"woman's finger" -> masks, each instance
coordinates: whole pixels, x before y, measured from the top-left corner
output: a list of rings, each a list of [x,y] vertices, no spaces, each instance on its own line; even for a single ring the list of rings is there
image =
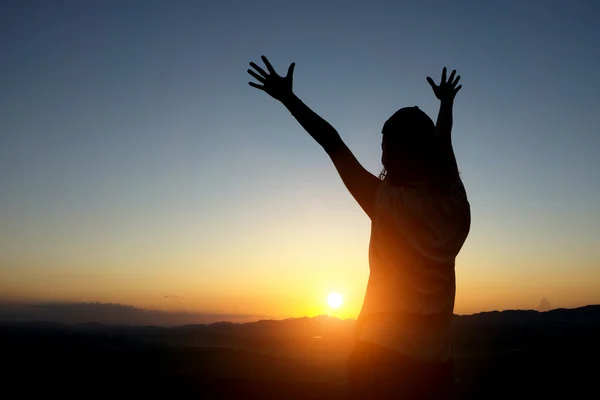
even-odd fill
[[[437,89],[437,86],[431,77],[427,77],[426,79],[427,81],[431,86],[434,91]]]
[[[259,75],[255,72],[249,69],[246,71],[257,80],[262,83],[264,84],[265,82],[265,78]]]
[[[256,84],[257,83],[252,82],[248,82],[249,85],[260,90],[263,90],[264,92],[264,86]]]
[[[265,78],[266,78],[270,75],[268,73],[263,70],[263,69],[253,62],[249,62],[251,63],[249,65],[257,71]]]
[[[444,67],[442,73],[441,83],[445,83],[446,81],[446,74],[447,70],[446,67]]]
[[[454,77],[456,73],[456,70],[453,70],[449,77],[448,82],[452,84]]]
[[[291,63],[288,69],[287,77],[293,77],[294,67],[295,69],[295,63]]]
[[[461,76],[460,78],[460,75],[458,75],[455,80],[452,84],[453,87],[457,87],[456,86],[460,80]]]
[[[274,69],[266,57],[264,55],[260,57],[263,61],[268,70],[271,74],[276,74],[275,70]]]

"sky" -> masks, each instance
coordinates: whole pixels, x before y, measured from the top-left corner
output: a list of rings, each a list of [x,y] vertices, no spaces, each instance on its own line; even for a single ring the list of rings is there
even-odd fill
[[[0,302],[88,302],[111,303],[162,311],[283,318],[327,314],[354,319],[360,310],[368,276],[369,219],[349,195],[327,156],[281,104],[249,86],[248,63],[266,55],[281,74],[295,61],[294,92],[334,126],[362,164],[375,175],[380,171],[381,129],[385,120],[401,107],[417,105],[436,120],[438,103],[425,79],[428,75],[438,81],[443,66],[459,71],[463,87],[455,102],[453,139],[461,173],[471,203],[472,221],[471,233],[456,261],[457,284],[456,313],[467,314],[489,310],[532,309],[544,298],[558,308],[600,303],[600,132],[599,125],[600,3],[593,1],[337,1],[102,1],[0,1]],[[346,303],[335,311],[324,301],[330,292],[342,293]]]

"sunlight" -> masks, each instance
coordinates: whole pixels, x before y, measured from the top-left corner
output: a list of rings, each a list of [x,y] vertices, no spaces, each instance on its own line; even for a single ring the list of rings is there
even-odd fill
[[[340,307],[343,303],[343,297],[341,294],[337,293],[333,293],[329,294],[327,298],[327,302],[329,306],[336,309]]]

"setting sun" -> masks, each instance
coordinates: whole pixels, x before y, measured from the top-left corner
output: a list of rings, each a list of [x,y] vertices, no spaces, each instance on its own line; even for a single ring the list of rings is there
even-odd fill
[[[341,294],[337,293],[332,293],[328,295],[327,300],[328,305],[333,308],[339,308],[343,303],[343,297]]]

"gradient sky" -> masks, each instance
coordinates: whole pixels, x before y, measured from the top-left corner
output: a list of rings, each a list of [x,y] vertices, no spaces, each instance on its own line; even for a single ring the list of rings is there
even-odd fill
[[[265,54],[280,72],[296,61],[295,93],[335,127],[366,168],[376,174],[380,168],[380,132],[384,121],[400,107],[417,105],[435,120],[438,104],[424,78],[429,75],[438,81],[442,66],[458,69],[463,87],[455,103],[454,143],[462,175],[472,206],[472,231],[457,261],[457,314],[495,309],[532,308],[545,296],[556,307],[600,303],[600,137],[598,114],[600,110],[600,1],[339,1],[125,1],[0,1],[0,299],[36,301],[94,301],[119,303],[155,309],[290,317],[328,313],[325,297],[334,290],[344,294],[347,303],[335,315],[354,318],[361,306],[368,275],[369,220],[347,192],[327,156],[278,102],[248,86],[247,64]]]

